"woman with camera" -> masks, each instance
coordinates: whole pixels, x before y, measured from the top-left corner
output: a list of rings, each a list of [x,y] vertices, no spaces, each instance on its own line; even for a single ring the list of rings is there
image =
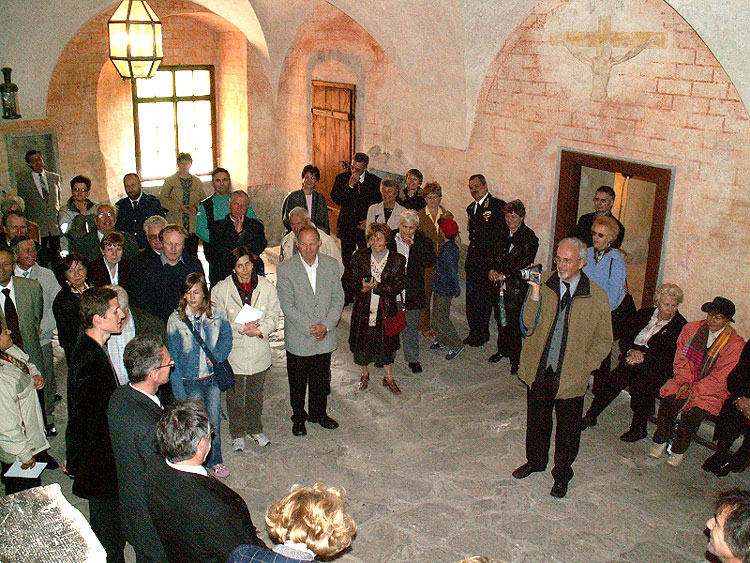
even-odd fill
[[[495,314],[498,326],[497,352],[489,358],[488,362],[497,363],[503,357],[509,357],[512,374],[517,374],[520,360],[521,346],[520,311],[529,285],[521,279],[520,270],[533,263],[539,244],[537,236],[525,223],[525,205],[518,198],[506,204],[504,208],[504,217],[510,233],[505,237],[501,237],[494,250],[492,267],[487,277],[494,283],[498,293]],[[504,315],[505,323],[501,323]]]

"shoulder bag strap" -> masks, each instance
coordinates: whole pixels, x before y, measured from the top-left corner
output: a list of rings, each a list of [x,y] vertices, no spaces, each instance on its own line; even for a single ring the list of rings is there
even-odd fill
[[[206,355],[211,362],[214,367],[218,364],[215,357],[204,341],[199,334],[195,329],[191,320],[186,320],[185,323],[191,332],[198,343],[204,351]]]

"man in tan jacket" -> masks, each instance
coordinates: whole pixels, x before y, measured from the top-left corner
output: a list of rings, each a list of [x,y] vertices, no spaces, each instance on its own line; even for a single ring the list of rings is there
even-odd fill
[[[560,240],[554,260],[558,271],[545,275],[542,285],[529,281],[531,287],[522,310],[522,331],[525,335],[518,376],[527,386],[527,411],[526,462],[512,473],[514,478],[521,479],[546,469],[552,428],[552,413],[554,408],[557,421],[553,476],[555,481],[550,493],[553,497],[561,498],[566,495],[569,482],[573,475],[572,466],[579,449],[581,428],[580,423],[589,376],[608,354],[612,343],[612,332],[608,298],[604,290],[593,282],[581,271],[586,261],[586,245],[577,238]]]

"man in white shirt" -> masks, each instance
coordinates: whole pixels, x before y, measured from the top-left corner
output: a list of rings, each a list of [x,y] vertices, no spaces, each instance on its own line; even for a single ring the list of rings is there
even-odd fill
[[[327,402],[330,391],[331,369],[331,354],[338,344],[337,329],[344,303],[344,294],[340,279],[340,268],[334,259],[318,252],[320,247],[319,232],[314,226],[306,226],[301,228],[297,237],[298,254],[280,265],[277,270],[277,288],[280,304],[285,316],[285,343],[293,425],[291,430],[295,436],[306,435],[305,421],[316,423],[327,429],[336,429],[340,424],[327,414]],[[308,413],[305,409],[305,395],[308,395]]]
[[[52,303],[60,290],[60,286],[53,272],[37,264],[37,252],[36,243],[26,235],[12,239],[11,248],[15,262],[14,275],[18,277],[36,280],[41,285],[43,300],[43,311],[40,326],[41,332],[39,336],[41,351],[41,365],[36,365],[41,373],[45,383],[44,389],[40,391],[40,397],[44,399],[42,403],[46,416],[46,423],[51,431],[55,424],[54,413],[55,401],[62,398],[57,392],[57,384],[55,376],[52,343],[53,333],[56,328],[56,324],[52,309]]]
[[[129,341],[124,352],[124,361],[129,383],[114,390],[107,409],[109,428],[117,471],[121,516],[125,537],[134,548],[138,561],[161,562],[166,561],[166,555],[147,510],[143,482],[144,475],[162,461],[157,446],[155,429],[163,408],[156,394],[160,386],[168,382],[174,364],[167,349],[157,336],[137,336]]]
[[[307,225],[313,225],[306,208],[300,207],[295,207],[289,213],[289,220],[291,231],[282,237],[280,255],[280,262],[284,262],[293,256],[297,254],[296,238],[301,228]],[[319,253],[327,255],[335,259],[339,264],[341,272],[341,276],[343,276],[344,268],[341,255],[336,237],[327,234],[320,229],[317,229],[320,239],[320,248]]]

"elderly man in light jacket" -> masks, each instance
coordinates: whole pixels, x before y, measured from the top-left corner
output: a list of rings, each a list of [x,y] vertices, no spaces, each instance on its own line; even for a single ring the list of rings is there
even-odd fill
[[[301,228],[307,225],[313,225],[308,210],[302,207],[295,207],[289,213],[289,222],[292,230],[283,237],[281,243],[280,262],[286,261],[297,253],[296,238]],[[335,237],[327,234],[320,229],[317,229],[320,237],[320,253],[327,255],[333,258],[338,262],[340,270],[339,278],[343,276],[344,268],[340,249],[337,241]]]
[[[331,368],[331,354],[338,344],[337,329],[344,303],[344,294],[340,278],[339,264],[329,256],[319,253],[320,243],[319,230],[312,226],[301,227],[297,237],[298,253],[290,259],[280,264],[277,270],[277,288],[281,305],[285,318],[285,341],[293,425],[292,431],[295,436],[306,435],[305,421],[317,423],[327,429],[335,429],[340,425],[327,414],[327,399],[330,392]],[[305,410],[305,397],[309,387],[308,414]]]

